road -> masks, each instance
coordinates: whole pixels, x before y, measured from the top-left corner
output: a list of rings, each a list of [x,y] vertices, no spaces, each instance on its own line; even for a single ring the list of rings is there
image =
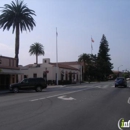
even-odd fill
[[[73,86],[65,87],[54,87],[48,88],[42,92],[38,93],[34,91],[22,91],[16,94],[12,93],[2,94],[0,96],[0,130],[119,130],[118,126],[117,126],[119,119],[123,118],[127,121],[130,120],[130,86],[129,88],[130,83],[128,83],[128,88],[114,88],[113,80],[112,82],[105,82],[85,84]],[[123,130],[125,129],[127,128],[123,128]]]

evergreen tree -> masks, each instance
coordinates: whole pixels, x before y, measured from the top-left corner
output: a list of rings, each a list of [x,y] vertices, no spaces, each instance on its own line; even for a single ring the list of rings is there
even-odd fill
[[[110,51],[109,47],[108,42],[106,39],[105,35],[103,34],[100,44],[98,55],[97,59],[97,63],[98,75],[99,79],[102,80],[106,79],[108,75],[109,76],[112,72],[113,66],[114,65],[110,62],[111,60],[110,56],[108,52]]]
[[[97,78],[97,73],[98,75],[97,70],[97,64],[96,66],[97,60],[97,56],[92,54],[89,54],[90,60],[87,64],[87,68],[86,66],[87,70],[86,68],[86,74],[88,78],[89,81],[94,80],[98,79]]]

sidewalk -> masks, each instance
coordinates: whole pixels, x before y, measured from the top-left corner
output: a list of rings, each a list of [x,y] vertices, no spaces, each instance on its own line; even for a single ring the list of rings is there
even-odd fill
[[[4,94],[9,93],[11,92],[8,90],[0,90],[0,94]]]

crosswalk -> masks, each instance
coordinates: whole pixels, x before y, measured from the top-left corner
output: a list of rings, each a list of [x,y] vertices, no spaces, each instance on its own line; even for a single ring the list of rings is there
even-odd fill
[[[85,87],[90,88],[95,88],[102,89],[115,88],[115,85],[113,84],[90,84],[92,83],[81,86],[80,85],[78,86],[74,86],[72,87],[71,85],[71,88],[87,88]],[[129,84],[128,87],[129,89]],[[70,88],[70,87],[69,86],[69,88]]]
[[[114,88],[116,86],[112,85],[97,85],[99,86],[94,86],[92,87],[99,88],[105,89],[108,88]]]

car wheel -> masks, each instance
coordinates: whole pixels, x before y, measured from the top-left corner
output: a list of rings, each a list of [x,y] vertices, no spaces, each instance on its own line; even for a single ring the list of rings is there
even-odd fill
[[[44,86],[44,89],[48,87],[46,86],[48,85]]]
[[[18,93],[19,91],[20,90],[16,87],[14,87],[13,90],[14,93]]]
[[[37,86],[36,88],[36,92],[41,92],[42,90],[41,86]]]

